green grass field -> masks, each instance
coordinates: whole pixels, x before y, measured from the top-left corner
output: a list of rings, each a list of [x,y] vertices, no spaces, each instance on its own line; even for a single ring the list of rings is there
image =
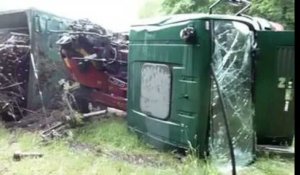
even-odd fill
[[[13,132],[9,132],[0,125],[0,175],[97,175],[112,175],[116,174],[125,175],[129,174],[146,175],[157,175],[155,174],[169,175],[180,174],[178,175],[225,174],[227,173],[218,173],[215,167],[211,166],[210,164],[198,159],[192,155],[189,155],[180,160],[174,156],[171,152],[160,152],[139,140],[135,134],[128,131],[124,119],[107,119],[91,123],[87,123],[84,127],[76,128],[69,135],[63,139],[58,139],[44,143],[38,133],[30,133],[23,130],[17,130]],[[260,158],[252,165],[238,172],[239,175],[261,175],[265,174],[272,175],[290,175],[294,174],[294,161],[277,158]],[[20,161],[13,161],[12,157],[15,151],[32,152],[38,152],[45,155],[40,158],[25,158]]]

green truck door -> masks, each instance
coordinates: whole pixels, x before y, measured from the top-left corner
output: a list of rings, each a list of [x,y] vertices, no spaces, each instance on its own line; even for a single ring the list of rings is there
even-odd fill
[[[207,149],[208,114],[210,89],[209,67],[210,59],[210,32],[205,29],[205,20],[189,20],[180,21],[169,23],[163,20],[159,23],[148,25],[134,26],[130,33],[129,64],[128,117],[128,124],[130,128],[139,133],[146,139],[148,143],[153,143],[156,147],[165,148],[171,146],[185,148],[189,148],[189,146],[197,147],[202,152]],[[186,44],[180,37],[181,30],[187,27],[193,27],[197,32],[197,44]]]

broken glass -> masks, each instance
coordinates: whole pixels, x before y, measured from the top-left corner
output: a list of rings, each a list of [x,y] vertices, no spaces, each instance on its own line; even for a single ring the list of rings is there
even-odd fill
[[[213,23],[214,28],[212,39],[214,46],[212,61],[213,67],[220,89],[221,95],[223,96],[225,109],[229,125],[229,128],[233,144],[235,157],[237,166],[243,166],[249,164],[253,159],[254,140],[253,121],[253,114],[251,86],[252,86],[251,71],[251,57],[250,53],[254,40],[254,35],[247,25],[239,22],[220,20]],[[212,80],[211,97],[211,127],[209,145],[211,157],[213,162],[222,167],[230,167],[231,164],[230,151],[228,144],[228,140],[222,111],[222,107],[217,89],[216,82]]]

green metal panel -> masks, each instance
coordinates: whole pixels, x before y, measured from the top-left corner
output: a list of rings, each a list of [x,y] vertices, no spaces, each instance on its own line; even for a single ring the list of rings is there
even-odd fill
[[[128,124],[130,128],[139,133],[149,142],[161,148],[172,146],[184,148],[188,148],[190,143],[202,153],[207,150],[208,119],[210,87],[209,65],[211,56],[210,49],[210,32],[206,28],[206,20],[201,20],[193,19],[184,21],[172,22],[171,24],[140,26],[134,27],[130,33],[129,61],[128,104]],[[141,90],[143,82],[141,82],[143,70],[143,64],[152,64],[168,65],[170,72],[171,84],[170,97],[169,101],[170,106],[165,107],[169,109],[167,118],[161,119],[152,115],[151,113],[144,112],[141,108]],[[181,30],[188,26],[192,26],[196,29],[197,35],[197,44],[190,45],[181,40],[179,35]]]
[[[255,119],[258,142],[262,144],[277,142],[283,139],[287,139],[290,143],[294,134],[294,100],[293,96],[295,79],[294,74],[294,32],[290,31],[280,32],[262,31],[264,32],[258,32],[258,37],[259,57],[257,61],[255,96],[255,104],[256,114]],[[290,81],[293,84],[289,84]]]
[[[57,105],[57,98],[60,98],[60,91],[58,85],[58,81],[62,78],[66,78],[66,71],[63,63],[58,53],[59,49],[55,43],[58,39],[58,33],[52,32],[49,30],[65,30],[68,24],[71,20],[41,11],[34,9],[30,9],[26,10],[19,10],[0,12],[0,32],[17,32],[26,33],[30,35],[31,54],[33,55],[35,66],[31,64],[30,68],[28,90],[28,97],[27,108],[32,109],[41,108],[44,102],[45,107],[56,107],[53,105]],[[37,71],[38,79],[34,76],[34,67],[36,67]],[[38,91],[41,91],[44,100],[42,102]]]
[[[63,62],[60,57],[58,53],[59,50],[57,45],[55,43],[59,37],[58,33],[54,33],[49,30],[65,30],[67,26],[67,23],[71,21],[71,20],[53,15],[45,12],[34,9],[27,10],[27,16],[30,35],[31,46],[31,50],[36,67],[37,71],[38,79],[34,76],[33,66],[31,66],[29,83],[28,98],[30,99],[28,103],[28,108],[33,109],[40,108],[43,102],[46,108],[54,107],[57,105],[57,101],[60,97],[60,90],[58,85],[58,81],[62,78],[66,78],[66,71]],[[42,102],[38,91],[42,91],[43,101]]]

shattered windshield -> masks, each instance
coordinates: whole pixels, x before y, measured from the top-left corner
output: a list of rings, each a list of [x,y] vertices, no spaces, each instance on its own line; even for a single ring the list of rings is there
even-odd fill
[[[253,32],[248,27],[248,26],[242,23],[231,21],[219,20],[221,21],[214,21],[214,24],[212,40],[214,47],[212,59],[213,67],[220,89],[221,95],[223,96],[225,109],[227,116],[234,149],[236,164],[242,166],[251,162],[253,158],[254,139],[253,124],[253,113],[251,87],[251,57],[250,53],[254,40]],[[224,167],[230,167],[230,154],[224,121],[222,110],[222,107],[217,89],[216,82],[212,80],[211,97],[211,121],[210,144],[210,151],[213,162]]]

